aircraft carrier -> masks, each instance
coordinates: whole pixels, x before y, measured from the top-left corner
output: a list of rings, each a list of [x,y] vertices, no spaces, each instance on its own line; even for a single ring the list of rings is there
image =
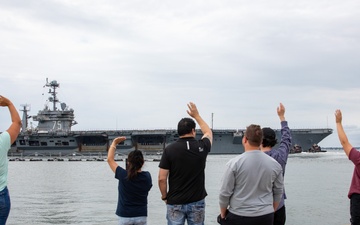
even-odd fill
[[[105,153],[115,137],[124,136],[127,138],[124,142],[117,146],[116,152],[120,154],[125,154],[135,149],[141,150],[148,154],[161,154],[165,147],[179,138],[176,129],[129,130],[110,130],[76,131],[71,129],[76,124],[74,110],[70,108],[64,102],[60,103],[55,89],[59,88],[59,83],[55,80],[48,82],[48,78],[44,87],[49,87],[49,96],[48,100],[51,106],[45,105],[44,109],[40,110],[37,115],[29,116],[29,105],[22,105],[21,111],[23,112],[22,121],[22,129],[17,139],[12,146],[9,155],[13,154],[30,155],[35,153],[39,154],[48,155],[78,153]],[[213,144],[210,154],[240,154],[244,152],[242,144],[242,137],[244,129],[213,129]],[[292,144],[300,145],[304,150],[310,149],[312,145],[318,143],[333,132],[331,128],[325,128],[321,129],[292,129]],[[35,128],[28,128],[28,122],[30,118],[38,123]],[[278,141],[281,138],[280,129],[274,131],[276,131]],[[201,138],[201,132],[197,129],[197,138]],[[57,108],[59,104],[60,108]]]

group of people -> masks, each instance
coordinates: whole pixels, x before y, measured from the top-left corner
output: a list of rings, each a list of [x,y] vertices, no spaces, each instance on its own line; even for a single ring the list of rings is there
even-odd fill
[[[224,225],[284,225],[286,220],[284,182],[285,169],[291,145],[291,134],[285,116],[285,107],[280,103],[277,112],[281,125],[281,139],[279,144],[274,130],[268,127],[262,128],[258,125],[252,124],[247,127],[242,138],[244,153],[230,160],[226,165],[219,192],[219,214],[217,218],[218,223]],[[190,225],[203,225],[205,220],[205,198],[207,194],[205,187],[205,169],[207,156],[211,150],[213,138],[212,130],[202,118],[195,104],[190,101],[187,112],[191,118],[184,118],[179,121],[177,129],[179,135],[179,139],[165,148],[159,164],[158,183],[162,201],[166,204],[168,225],[182,225],[186,222]],[[118,216],[120,225],[142,225],[147,224],[147,218],[148,194],[153,185],[150,173],[142,170],[144,158],[140,149],[129,152],[125,168],[120,167],[114,159],[116,145],[124,141],[126,137],[116,137],[108,150],[108,164],[118,180],[118,202],[116,212]],[[0,225],[6,224],[11,206],[9,192],[7,186],[8,162],[7,155],[11,145],[16,139],[19,134],[21,126],[21,120],[17,111],[10,100],[0,95],[0,106],[9,108],[11,119],[10,127],[0,134]],[[351,224],[356,225],[360,224],[360,152],[350,144],[342,126],[342,114],[340,110],[336,110],[335,114],[336,124],[339,139],[347,156],[355,165],[353,176],[349,192]],[[196,140],[196,122],[200,127],[203,135],[200,140]],[[273,147],[278,144],[277,148]]]
[[[284,201],[285,197],[283,177],[291,145],[291,134],[285,116],[285,108],[281,103],[277,110],[281,125],[281,141],[275,150],[274,145],[278,144],[275,131],[268,127],[262,128],[258,125],[251,124],[246,130],[243,136],[242,142],[245,152],[229,161],[226,166],[220,188],[219,199],[220,213],[217,218],[218,224],[229,225],[263,225],[285,225],[286,217]],[[179,122],[177,128],[179,139],[165,148],[159,164],[158,183],[162,201],[166,204],[167,210],[166,217],[168,225],[181,225],[186,223],[190,225],[203,225],[205,220],[205,198],[207,194],[205,187],[205,169],[207,156],[211,150],[213,135],[212,131],[206,122],[202,119],[195,104],[190,101],[187,112],[191,118],[182,118]],[[152,181],[149,173],[141,170],[144,161],[141,151],[135,150],[129,154],[127,164],[127,172],[114,161],[114,154],[117,144],[125,140],[125,137],[117,137],[113,142],[108,151],[108,162],[116,177],[119,181],[118,190],[118,205],[116,213],[119,217],[119,224],[147,224],[147,196],[152,186]],[[200,140],[196,140],[196,123],[198,124],[203,135]],[[134,168],[137,176],[130,176],[134,164],[139,165]],[[136,161],[132,155],[135,151],[140,157]]]

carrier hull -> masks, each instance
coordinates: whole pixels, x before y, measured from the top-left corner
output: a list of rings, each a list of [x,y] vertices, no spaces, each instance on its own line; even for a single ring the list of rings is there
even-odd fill
[[[141,150],[149,154],[161,154],[164,148],[178,139],[176,130],[160,130],[115,130],[93,131],[72,131],[66,135],[54,135],[36,134],[28,135],[20,134],[10,152],[14,152],[28,154],[32,154],[35,152],[40,152],[46,154],[54,154],[76,152],[106,152],[115,137],[124,136],[128,139],[126,141],[117,146],[117,152],[124,154],[136,149]],[[244,152],[242,144],[242,130],[224,129],[226,130],[213,130],[213,143],[210,154],[240,154]],[[292,138],[292,145],[299,145],[304,149],[309,149],[314,143],[318,143],[332,133],[332,129],[323,128],[325,129],[295,129],[291,130]],[[280,130],[275,130],[279,141],[281,138]],[[196,138],[200,139],[203,136],[199,130]]]

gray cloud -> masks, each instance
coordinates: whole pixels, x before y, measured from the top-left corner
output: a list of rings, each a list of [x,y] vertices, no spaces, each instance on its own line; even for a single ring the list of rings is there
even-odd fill
[[[346,125],[359,127],[359,92],[358,59],[360,55],[359,2],[350,0],[311,1],[291,2],[283,0],[271,1],[154,1],[136,1],[126,2],[109,0],[103,1],[0,1],[0,64],[1,94],[11,97],[16,105],[31,103],[33,115],[46,103],[46,90],[42,89],[46,77],[57,80],[62,85],[58,96],[75,110],[78,129],[139,128],[165,128],[174,127],[180,117],[186,116],[186,102],[191,101],[197,102],[205,120],[209,123],[214,112],[214,126],[221,128],[242,128],[251,123],[257,123],[268,126],[279,126],[276,111],[279,101],[285,104],[290,125],[295,128],[314,127],[335,127],[333,111],[340,107],[346,116]],[[327,145],[339,145],[335,134],[329,137]],[[0,111],[0,118],[7,113]]]

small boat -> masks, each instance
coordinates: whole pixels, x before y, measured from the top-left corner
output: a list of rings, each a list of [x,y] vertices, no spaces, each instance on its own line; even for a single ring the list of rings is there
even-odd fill
[[[296,144],[290,149],[290,154],[301,153],[302,151],[302,147],[300,145]]]
[[[322,150],[320,146],[318,144],[314,143],[309,149],[308,152],[328,152],[326,150]]]

